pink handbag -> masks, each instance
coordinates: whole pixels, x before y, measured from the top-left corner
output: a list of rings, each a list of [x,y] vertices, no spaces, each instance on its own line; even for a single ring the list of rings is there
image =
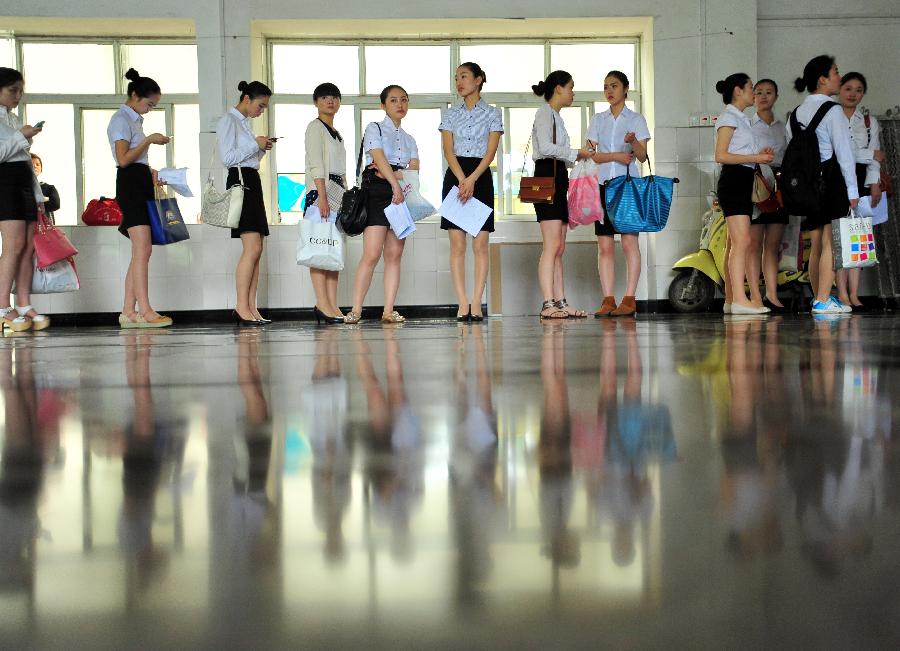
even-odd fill
[[[579,225],[586,225],[596,222],[603,222],[604,216],[601,203],[600,188],[598,177],[599,165],[590,161],[581,161],[575,166],[570,179],[567,197],[568,207],[569,228],[573,229]]]
[[[42,207],[38,207],[38,220],[34,235],[34,248],[38,268],[43,269],[67,258],[75,256],[78,252],[61,230],[50,224],[45,215]]]

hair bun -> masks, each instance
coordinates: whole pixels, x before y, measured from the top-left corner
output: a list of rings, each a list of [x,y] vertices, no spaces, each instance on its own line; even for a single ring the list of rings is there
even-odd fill
[[[141,78],[139,73],[133,68],[129,68],[125,74],[125,78],[131,81],[136,81]]]
[[[532,90],[535,95],[542,96],[544,95],[546,88],[546,84],[543,80],[532,86]]]
[[[249,84],[245,81],[240,81],[238,85],[238,90],[242,92],[246,90]]]
[[[724,80],[721,80],[716,82],[715,88],[716,92],[720,93],[724,93],[726,90],[726,84]]]
[[[794,87],[797,92],[803,92],[806,87],[806,83],[802,77],[797,77],[794,82]]]

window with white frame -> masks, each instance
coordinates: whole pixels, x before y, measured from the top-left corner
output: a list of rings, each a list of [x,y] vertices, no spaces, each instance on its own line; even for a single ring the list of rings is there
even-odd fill
[[[462,40],[403,42],[363,41],[306,42],[271,39],[268,44],[270,78],[275,95],[271,103],[273,133],[287,138],[279,143],[274,156],[274,194],[282,223],[295,223],[299,218],[306,184],[304,173],[304,135],[306,126],[317,114],[312,102],[312,91],[319,83],[332,82],[340,88],[344,99],[334,122],[347,147],[347,174],[353,183],[360,136],[367,122],[383,119],[378,95],[387,84],[400,84],[410,95],[410,110],[402,125],[416,140],[420,152],[422,193],[438,206],[445,166],[438,127],[442,111],[459,100],[454,88],[454,71],[461,62],[475,61],[485,70],[488,80],[482,93],[486,101],[501,108],[506,130],[491,170],[494,178],[496,212],[500,218],[533,215],[533,206],[518,202],[517,193],[535,110],[544,102],[531,92],[531,86],[555,68],[569,71],[575,80],[575,103],[561,112],[573,143],[581,143],[593,113],[607,109],[602,84],[608,70],[621,70],[632,80],[627,106],[640,111],[639,42],[637,38],[597,40]],[[323,62],[319,65],[298,65],[302,62]]]
[[[55,214],[56,224],[78,225],[84,208],[90,199],[115,196],[116,168],[105,132],[110,118],[123,102],[128,81],[123,73],[131,67],[156,80],[162,89],[162,99],[157,108],[145,116],[144,129],[147,134],[158,132],[175,136],[168,146],[150,148],[150,165],[156,169],[164,167],[189,167],[188,181],[197,196],[193,198],[179,198],[179,205],[186,222],[196,223],[200,208],[199,104],[196,47],[194,43],[175,40],[113,39],[45,39],[22,37],[9,40],[10,56],[26,79],[25,94],[18,112],[27,123],[46,122],[42,133],[35,137],[31,151],[41,157],[43,165],[42,181],[55,186],[60,193],[61,207]],[[6,45],[0,39],[0,66],[6,55]]]

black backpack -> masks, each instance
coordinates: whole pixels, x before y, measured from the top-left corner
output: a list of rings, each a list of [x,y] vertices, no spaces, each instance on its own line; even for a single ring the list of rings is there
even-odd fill
[[[815,131],[830,109],[839,105],[835,102],[829,101],[822,104],[808,125],[803,129],[796,117],[797,108],[791,113],[790,122],[792,137],[784,153],[778,186],[781,193],[784,206],[790,214],[800,216],[815,215],[824,208],[825,189],[818,141]]]

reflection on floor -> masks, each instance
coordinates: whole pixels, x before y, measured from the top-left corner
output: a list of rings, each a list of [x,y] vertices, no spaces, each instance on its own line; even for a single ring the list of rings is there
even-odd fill
[[[79,646],[95,648],[217,648],[320,647],[559,648],[611,646],[884,647],[900,640],[900,465],[893,427],[899,405],[900,317],[876,316],[824,319],[711,317],[540,323],[535,319],[507,319],[467,325],[439,321],[323,328],[285,323],[262,330],[187,328],[168,331],[61,330],[0,340],[3,429],[0,486],[0,648]]]

